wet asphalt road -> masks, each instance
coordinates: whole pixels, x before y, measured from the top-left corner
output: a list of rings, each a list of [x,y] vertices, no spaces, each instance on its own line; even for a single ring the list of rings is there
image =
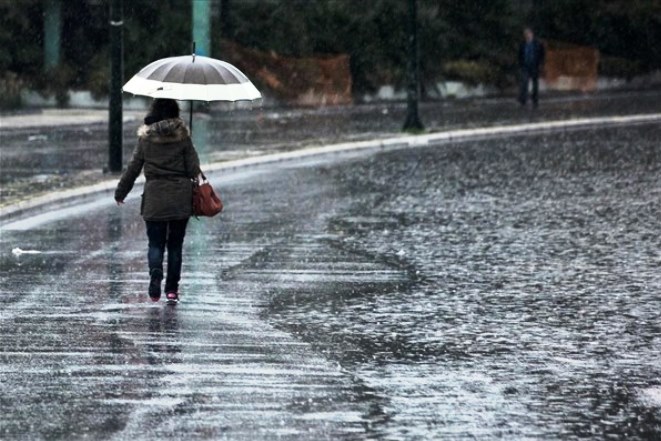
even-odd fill
[[[25,230],[4,228],[0,240],[2,288],[0,367],[0,439],[333,439],[631,439],[648,440],[661,438],[661,241],[658,234],[661,210],[660,129],[656,124],[468,142],[389,152],[366,152],[240,170],[213,178],[227,205],[221,218],[191,222],[186,243],[182,303],[175,308],[151,304],[146,295],[146,242],[136,198],[120,209],[109,204],[60,220]],[[15,247],[40,253],[12,255]]]

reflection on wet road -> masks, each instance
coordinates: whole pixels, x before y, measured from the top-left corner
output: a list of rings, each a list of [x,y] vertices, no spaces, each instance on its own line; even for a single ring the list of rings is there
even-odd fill
[[[0,428],[2,439],[19,438],[27,432],[46,439],[115,436],[120,439],[220,439],[226,434],[233,439],[296,439],[312,430],[317,439],[335,439],[362,429],[363,405],[350,404],[357,387],[338,367],[312,352],[307,345],[258,318],[266,301],[264,285],[247,280],[229,284],[220,280],[222,268],[238,265],[256,251],[252,233],[236,242],[221,241],[222,233],[209,244],[203,229],[212,223],[197,223],[190,231],[188,240],[185,302],[175,308],[151,304],[144,292],[143,231],[132,210],[100,212],[99,220],[62,223],[51,229],[14,235],[4,231],[3,242],[8,240],[42,249],[61,249],[64,253],[48,257],[22,256],[20,261],[8,262],[5,255],[4,307],[0,328],[4,337],[0,368],[3,379],[0,389],[4,416]]]
[[[175,308],[150,304],[146,295],[145,240],[136,202],[25,231],[2,231],[2,292],[0,382],[1,438],[21,438],[27,433],[46,439],[96,438],[133,439],[510,439],[659,439],[661,433],[661,295],[659,220],[661,188],[658,126],[643,126],[520,137],[369,154],[276,165],[214,178],[228,205],[221,219],[192,221],[186,244],[182,303]],[[14,255],[14,247],[50,253]]]

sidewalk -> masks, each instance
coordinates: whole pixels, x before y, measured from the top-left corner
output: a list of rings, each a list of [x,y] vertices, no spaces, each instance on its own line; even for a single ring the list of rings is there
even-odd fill
[[[45,109],[37,111],[18,114],[0,115],[0,130],[32,129],[36,128],[70,126],[107,123],[108,119],[108,109]],[[124,120],[125,123],[137,120],[140,116],[140,113],[133,111],[124,111]]]
[[[0,117],[0,217],[17,205],[42,197],[74,192],[77,187],[95,185],[106,186],[118,177],[101,172],[107,161],[107,110],[47,110],[42,112]],[[303,148],[341,143],[370,141],[377,142],[403,136],[400,131],[406,112],[405,103],[385,103],[313,109],[261,109],[195,114],[193,122],[193,139],[203,164],[218,163],[298,150]],[[542,101],[539,110],[522,109],[511,99],[503,98],[422,103],[420,107],[421,118],[429,133],[440,133],[452,130],[551,121],[564,121],[590,117],[661,113],[661,90],[597,95],[582,95],[548,98]],[[135,133],[143,114],[125,111],[124,162],[128,161],[135,142]]]

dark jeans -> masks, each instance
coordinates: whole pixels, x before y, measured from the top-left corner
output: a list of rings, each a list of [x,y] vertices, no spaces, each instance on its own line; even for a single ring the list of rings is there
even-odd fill
[[[522,68],[520,78],[520,86],[519,101],[522,105],[526,104],[528,100],[528,96],[529,82],[533,81],[532,82],[532,101],[535,106],[538,104],[538,95],[539,73],[538,71],[532,69]]]
[[[165,287],[165,292],[177,292],[181,273],[182,261],[182,251],[184,238],[188,219],[183,220],[167,221],[146,221],[146,226],[149,242],[148,259],[150,275],[157,269],[163,274],[163,263],[165,249],[167,245],[168,260],[167,273]]]

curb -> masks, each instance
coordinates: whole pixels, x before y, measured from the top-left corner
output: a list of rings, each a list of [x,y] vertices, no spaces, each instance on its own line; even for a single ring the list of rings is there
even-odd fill
[[[600,117],[552,121],[470,129],[460,129],[424,135],[402,135],[380,140],[376,140],[342,143],[264,155],[243,159],[203,164],[204,170],[207,174],[223,170],[229,170],[324,155],[371,149],[389,150],[403,148],[414,148],[456,141],[473,140],[518,134],[533,134],[556,131],[648,123],[661,121],[661,113],[622,116]],[[88,186],[46,194],[29,201],[20,202],[0,208],[0,227],[22,215],[49,205],[63,205],[105,193],[113,193],[118,179],[116,178]],[[142,175],[135,182],[139,185],[145,183]]]

